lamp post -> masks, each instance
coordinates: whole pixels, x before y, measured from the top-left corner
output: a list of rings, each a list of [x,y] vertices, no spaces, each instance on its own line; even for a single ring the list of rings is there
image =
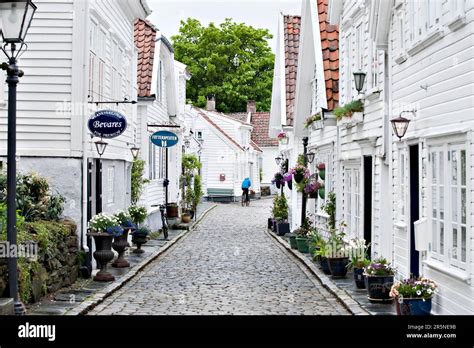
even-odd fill
[[[16,88],[20,79],[23,75],[23,71],[19,69],[17,64],[19,55],[26,47],[25,38],[37,7],[30,1],[8,1],[0,0],[0,20],[2,24],[1,32],[4,45],[1,49],[8,59],[8,63],[2,63],[1,68],[7,72],[8,96],[8,129],[7,152],[7,238],[10,248],[16,248],[17,241],[16,218]],[[13,297],[15,312],[16,315],[21,315],[25,313],[25,309],[18,296],[18,282],[17,257],[8,257],[8,281],[10,296]]]
[[[16,218],[16,114],[17,86],[19,79],[24,74],[17,65],[18,56],[22,52],[26,45],[24,41],[37,7],[30,0],[26,1],[11,1],[0,0],[0,19],[2,24],[1,33],[4,44],[1,49],[8,59],[8,63],[2,63],[1,68],[7,72],[8,96],[8,110],[7,171],[7,238],[10,248],[16,248],[17,241]],[[17,256],[8,258],[9,289],[10,295],[14,300],[14,309],[16,315],[21,315],[25,313],[24,305],[19,301],[18,287]]]

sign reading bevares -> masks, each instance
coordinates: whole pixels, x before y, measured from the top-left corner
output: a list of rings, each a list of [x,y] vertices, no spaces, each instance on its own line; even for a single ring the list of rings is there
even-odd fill
[[[178,142],[178,136],[174,133],[167,131],[158,131],[151,135],[151,142],[155,145],[159,147],[167,148],[175,146]]]
[[[97,137],[110,139],[117,137],[123,133],[127,127],[127,122],[125,116],[115,111],[111,110],[101,110],[94,113],[89,119],[88,123],[88,127],[90,131],[93,135]]]

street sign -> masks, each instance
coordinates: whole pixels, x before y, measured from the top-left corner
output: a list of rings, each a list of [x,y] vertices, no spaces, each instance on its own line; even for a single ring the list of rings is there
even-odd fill
[[[90,131],[93,135],[97,137],[110,139],[117,137],[123,133],[127,127],[127,122],[125,116],[115,111],[111,110],[101,110],[94,113],[89,119],[88,123],[88,127]]]
[[[169,148],[175,146],[178,142],[178,137],[175,133],[168,131],[158,131],[151,135],[151,142],[155,145],[159,147],[165,148]]]

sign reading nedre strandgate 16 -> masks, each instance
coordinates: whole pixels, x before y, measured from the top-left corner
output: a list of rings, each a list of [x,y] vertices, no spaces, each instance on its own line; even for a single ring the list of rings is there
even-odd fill
[[[158,131],[151,135],[151,142],[155,145],[159,147],[168,148],[174,146],[178,143],[178,136],[174,133],[167,131]]]
[[[127,122],[125,116],[115,111],[111,110],[101,110],[94,113],[89,119],[88,123],[88,127],[90,131],[94,136],[102,138],[114,138],[120,135],[124,132],[127,127]]]

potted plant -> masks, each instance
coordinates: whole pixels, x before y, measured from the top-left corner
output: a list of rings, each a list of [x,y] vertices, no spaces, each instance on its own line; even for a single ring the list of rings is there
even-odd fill
[[[143,206],[141,206],[133,205],[129,207],[128,212],[129,215],[131,219],[135,224],[137,226],[144,222],[146,220],[147,214],[147,209]]]
[[[107,264],[114,258],[114,254],[112,250],[112,241],[114,237],[117,237],[123,234],[123,230],[120,225],[119,221],[114,217],[103,213],[101,213],[94,216],[89,222],[89,227],[93,232],[87,234],[94,238],[96,250],[93,255],[97,262],[100,269],[93,279],[96,281],[111,281],[115,280],[115,277],[107,271]]]
[[[308,198],[317,199],[318,197],[318,190],[320,189],[321,185],[321,183],[319,182],[309,182],[311,183],[307,183],[304,189],[304,191],[307,195]]]
[[[292,233],[288,234],[289,241],[291,249],[293,249],[297,250],[298,248],[296,240],[297,236],[295,233]]]
[[[301,183],[305,178],[309,178],[310,174],[309,170],[306,167],[306,166],[299,164],[296,165],[296,166],[290,169],[290,173],[292,174],[294,179],[296,183]]]
[[[393,285],[390,292],[390,296],[396,300],[396,309],[398,315],[430,315],[432,304],[432,298],[437,290],[437,285],[433,280],[421,277],[417,279],[405,279],[401,282],[398,282]]]
[[[354,124],[362,122],[363,120],[364,103],[360,100],[355,100],[348,103],[333,110],[333,112],[337,119],[339,124]]]
[[[179,215],[179,208],[177,203],[168,203],[166,206],[166,213],[168,218],[177,218]]]
[[[289,140],[287,134],[284,132],[280,132],[277,136],[278,141],[282,144],[285,145],[287,145]]]
[[[309,236],[308,246],[309,244],[309,252],[313,257],[314,260],[316,251],[320,249],[320,243],[322,239],[322,237],[315,227],[310,232],[308,238]],[[320,258],[316,257],[316,261]]]
[[[282,236],[290,232],[289,228],[288,217],[288,204],[285,195],[280,195],[277,200],[277,204],[274,217],[275,217],[276,223],[276,231],[277,235]]]
[[[319,178],[320,177],[324,182],[325,178],[325,165],[324,163],[320,163],[317,166]]]
[[[318,247],[314,249],[313,260],[314,260],[319,263],[320,267],[326,275],[327,274],[331,274],[329,267],[327,255],[328,255],[328,244],[322,237],[318,242],[317,246]]]
[[[136,254],[140,254],[144,253],[144,250],[140,247],[148,241],[148,235],[152,232],[149,228],[145,226],[141,226],[132,233],[132,242],[138,247],[132,252]]]
[[[390,293],[393,282],[395,270],[388,261],[384,258],[378,258],[370,263],[367,267],[364,268],[364,272],[366,284],[368,295],[368,299],[373,302],[391,302],[392,298],[390,297]]]
[[[349,242],[350,246],[350,261],[348,265],[348,269],[353,271],[353,275],[355,283],[357,289],[365,289],[365,283],[364,268],[370,264],[370,261],[367,257],[368,245],[366,245],[365,239],[353,239]]]
[[[281,186],[284,185],[284,178],[282,174],[278,172],[277,173],[276,172],[272,181],[275,184],[278,189],[280,189]]]
[[[325,187],[323,182],[319,182],[319,186],[318,191],[319,196],[321,199],[325,199]]]
[[[308,128],[311,126],[312,129],[314,130],[321,129],[322,127],[322,120],[321,113],[317,113],[317,114],[311,116],[307,118],[304,124],[304,128]]]
[[[343,227],[345,226],[342,222],[339,229],[335,229],[331,231],[331,235],[329,239],[327,248],[328,248],[327,258],[330,271],[333,278],[343,278],[346,276],[348,268],[347,267],[349,263],[348,248],[344,240],[345,233],[343,231]]]
[[[129,247],[128,238],[129,232],[136,229],[136,227],[127,211],[118,211],[114,216],[118,221],[124,232],[123,234],[119,236],[114,238],[112,245],[113,249],[117,251],[118,255],[117,259],[111,265],[116,268],[125,268],[130,266],[128,261],[124,257],[125,250]]]
[[[296,238],[296,242],[298,250],[302,253],[309,253],[309,235],[311,231],[311,223],[309,219],[310,218],[306,218],[303,224],[296,230],[295,229]]]
[[[182,213],[181,216],[181,221],[184,223],[190,223],[190,222],[192,218],[192,217],[188,210],[187,212]]]

